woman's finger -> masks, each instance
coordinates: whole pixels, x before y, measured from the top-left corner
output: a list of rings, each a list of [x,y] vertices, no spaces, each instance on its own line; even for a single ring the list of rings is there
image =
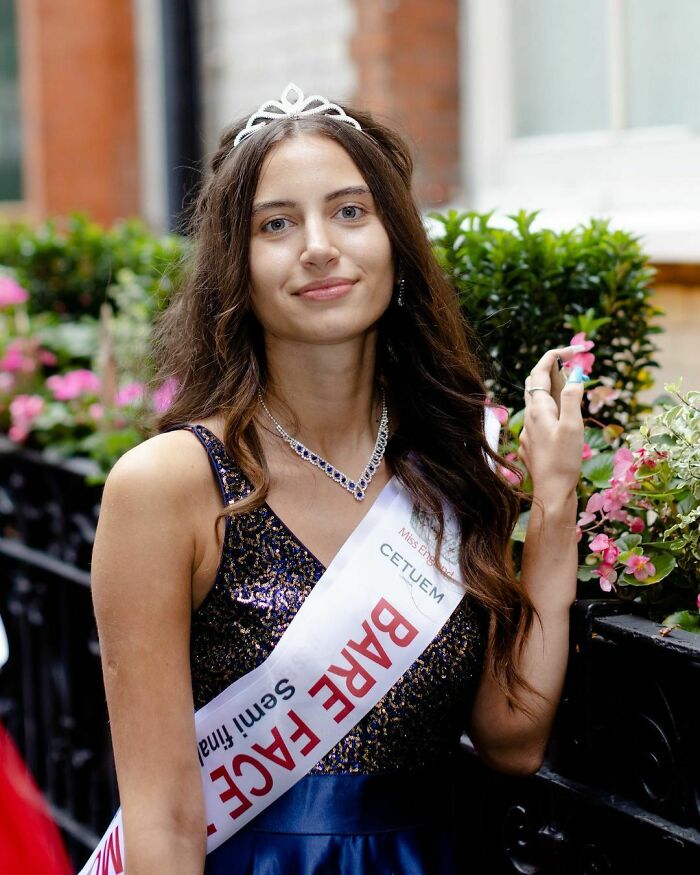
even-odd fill
[[[549,390],[550,386],[550,382],[549,373],[556,360],[557,356],[566,362],[573,358],[585,348],[581,345],[575,345],[556,349],[551,349],[545,352],[532,369],[530,373],[530,386],[543,386]]]
[[[579,421],[582,419],[581,406],[585,389],[585,382],[573,381],[568,381],[561,391],[560,410],[560,419],[567,419],[571,418],[572,421]]]

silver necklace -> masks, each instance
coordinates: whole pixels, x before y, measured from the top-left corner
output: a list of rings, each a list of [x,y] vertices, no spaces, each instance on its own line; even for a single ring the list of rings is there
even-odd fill
[[[366,495],[366,490],[381,462],[386,448],[388,436],[388,414],[384,390],[381,391],[382,405],[382,412],[375,447],[367,465],[359,478],[355,479],[349,477],[326,460],[310,450],[302,443],[288,434],[271,413],[263,400],[262,393],[258,390],[259,401],[278,432],[282,438],[300,458],[319,468],[330,478],[352,494],[357,501],[362,501]]]

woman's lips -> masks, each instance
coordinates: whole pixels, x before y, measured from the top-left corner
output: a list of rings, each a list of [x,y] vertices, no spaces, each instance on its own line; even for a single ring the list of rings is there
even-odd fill
[[[353,283],[348,282],[326,287],[313,289],[305,292],[299,293],[298,297],[310,300],[324,301],[338,298],[346,294],[352,289]]]

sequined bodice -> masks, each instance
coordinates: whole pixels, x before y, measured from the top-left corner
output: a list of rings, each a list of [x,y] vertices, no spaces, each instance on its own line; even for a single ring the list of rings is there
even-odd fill
[[[212,589],[191,618],[191,661],[194,704],[198,709],[238,678],[255,668],[265,660],[326,568],[297,538],[265,503],[255,511],[227,518],[220,564]],[[311,771],[319,773],[368,773],[418,768],[430,765],[455,750],[466,721],[483,662],[485,635],[483,615],[474,609],[466,597],[424,653],[384,697]],[[193,431],[206,449],[226,503],[249,493],[251,487],[237,465],[227,454],[221,441],[203,425],[183,426]]]

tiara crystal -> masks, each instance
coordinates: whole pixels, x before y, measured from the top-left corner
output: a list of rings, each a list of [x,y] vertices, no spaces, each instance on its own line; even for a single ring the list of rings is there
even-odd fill
[[[290,82],[284,90],[279,101],[273,100],[263,103],[257,111],[250,116],[245,127],[237,135],[234,141],[234,148],[244,139],[260,128],[265,126],[270,120],[277,120],[283,118],[297,119],[318,114],[327,115],[352,125],[359,130],[363,130],[360,125],[355,119],[348,116],[340,106],[319,95],[312,95],[305,98],[303,92],[295,84]]]

